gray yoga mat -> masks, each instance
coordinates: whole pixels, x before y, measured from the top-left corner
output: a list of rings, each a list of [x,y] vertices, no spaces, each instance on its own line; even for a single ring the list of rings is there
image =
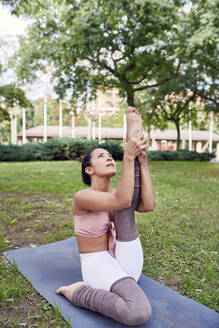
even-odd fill
[[[86,328],[125,327],[125,326],[99,314],[88,310],[76,307],[63,297],[55,293],[56,289],[62,285],[67,285],[82,280],[78,250],[75,237],[62,241],[44,245],[33,248],[28,247],[4,252],[4,256],[12,263],[15,261],[19,270],[31,283],[36,290],[51,304],[58,306],[63,317],[71,323],[72,327]],[[146,324],[138,327],[157,328],[219,328],[219,314],[207,307],[179,294],[171,289],[149,278],[142,274],[138,283],[145,292],[152,306],[153,315]]]

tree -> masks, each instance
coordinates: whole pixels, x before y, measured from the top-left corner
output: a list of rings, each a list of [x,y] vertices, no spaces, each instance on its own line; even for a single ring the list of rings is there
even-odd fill
[[[151,105],[155,113],[159,108],[158,116],[165,121],[173,121],[177,130],[177,148],[179,148],[180,138],[180,125],[189,121],[191,119],[196,125],[197,119],[197,112],[200,108],[205,111],[207,116],[210,111],[214,111],[218,116],[219,108],[219,103],[218,92],[219,88],[218,81],[218,72],[219,68],[218,61],[218,34],[219,30],[217,9],[219,1],[199,0],[188,2],[191,7],[185,11],[181,11],[176,29],[173,30],[171,36],[171,42],[175,48],[174,56],[176,61],[172,61],[173,67],[170,71],[176,70],[175,79],[170,79],[165,83],[153,89],[153,96],[154,100]],[[201,97],[202,99],[202,104],[198,104]],[[189,102],[190,104],[190,112],[189,109]]]
[[[0,67],[0,122],[6,120],[10,120],[10,116],[8,110],[11,108],[19,106],[22,107],[30,107],[32,106],[30,102],[26,97],[24,91],[20,88],[14,83],[11,81],[15,80],[13,77],[13,73],[7,70],[8,60],[10,55],[14,53],[16,49],[16,45],[15,38],[3,35],[4,36],[0,36],[0,56],[1,60]]]
[[[177,91],[184,90],[190,91],[195,95],[202,98],[207,103],[206,110],[210,111],[219,112],[219,79],[218,81],[219,65],[218,49],[219,41],[219,0],[193,0],[189,2],[190,6],[190,9],[181,13],[178,25],[173,37],[173,41],[175,44],[175,55],[178,61],[178,68],[177,79],[175,82],[175,88],[172,84],[172,91],[179,92]]]
[[[157,105],[156,109],[160,114],[159,116],[166,121],[171,121],[175,124],[177,132],[177,150],[180,146],[180,125],[184,123],[188,123],[190,119],[192,121],[197,121],[197,108],[203,107],[203,104],[197,103],[197,99],[195,94],[190,92],[191,93],[184,93],[182,92],[178,95],[173,93],[169,95],[167,95],[162,99],[156,98]]]
[[[149,89],[162,84],[175,77],[177,67],[174,67],[174,49],[169,42],[169,37],[178,20],[178,9],[184,1],[149,1],[137,0],[133,1],[123,0],[119,1],[107,0],[82,0],[78,1],[70,0],[61,1],[57,0],[37,1],[11,1],[14,13],[30,15],[34,22],[29,31],[28,38],[21,40],[21,45],[17,57],[16,65],[18,76],[24,82],[36,76],[36,72],[44,67],[48,62],[53,66],[56,83],[56,92],[63,98],[66,91],[71,89],[73,99],[89,91],[94,96],[98,87],[113,88],[119,88],[121,96],[126,96],[128,104],[134,106],[134,93]]]
[[[4,120],[10,120],[9,111],[8,112],[9,109],[17,106],[24,107],[32,107],[32,105],[28,99],[26,97],[23,90],[19,88],[12,84],[4,86],[0,86],[0,122]]]
[[[17,73],[23,81],[34,78],[39,70],[45,67],[49,63],[53,67],[57,93],[62,97],[70,89],[72,93],[72,98],[77,98],[89,92],[95,95],[96,89],[101,86],[107,88],[115,87],[119,89],[121,96],[126,96],[129,105],[134,105],[137,93],[153,90],[159,100],[164,99],[166,95],[179,95],[182,91],[185,96],[190,91],[197,97],[202,97],[206,103],[205,111],[218,111],[218,33],[218,0],[166,1],[150,1],[136,0],[131,2],[127,0],[117,1],[96,0],[86,1],[65,0],[29,1],[11,0],[11,4],[14,12],[19,15],[30,15],[34,22],[30,29],[28,38],[21,41],[21,46],[17,56]],[[150,127],[150,112],[142,109],[146,116]]]

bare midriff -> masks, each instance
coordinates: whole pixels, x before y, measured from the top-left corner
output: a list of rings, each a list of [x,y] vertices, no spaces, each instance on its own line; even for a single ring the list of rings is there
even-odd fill
[[[93,252],[104,251],[108,250],[108,238],[109,234],[107,231],[106,233],[98,237],[86,237],[78,235],[76,235],[77,244],[78,244],[79,253],[88,253]]]

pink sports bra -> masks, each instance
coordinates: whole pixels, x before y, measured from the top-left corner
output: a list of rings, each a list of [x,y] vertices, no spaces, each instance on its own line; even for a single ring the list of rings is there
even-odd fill
[[[110,221],[109,217],[108,212],[98,211],[93,211],[80,215],[74,215],[74,225],[75,233],[78,235],[86,237],[97,237],[102,235],[108,231],[109,231],[109,251],[112,256],[115,257],[115,246],[116,234],[115,229],[114,222]]]

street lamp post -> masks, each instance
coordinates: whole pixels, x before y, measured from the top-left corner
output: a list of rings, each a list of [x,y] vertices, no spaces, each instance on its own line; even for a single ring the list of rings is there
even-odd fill
[[[101,141],[101,115],[99,111],[98,116],[98,140],[100,144]]]
[[[47,101],[45,97],[44,100],[44,142],[47,142]]]
[[[70,112],[70,114],[72,117],[72,130],[71,128],[72,132],[72,138],[75,138],[75,116],[73,108]]]
[[[92,120],[92,140],[95,140],[95,120]]]
[[[101,142],[101,137],[102,139],[101,132],[101,113],[102,111],[101,104],[102,106],[101,101],[101,96],[99,97],[98,110],[98,140],[100,144]]]
[[[191,113],[191,108],[189,103],[189,113],[190,117],[189,124],[189,151],[193,150],[192,149],[192,128]]]
[[[209,151],[211,154],[212,150],[212,146],[213,132],[213,111],[211,111],[210,114],[210,124],[209,139]]]
[[[92,140],[95,140],[95,119],[96,109],[94,99],[91,104],[91,108],[92,122]]]
[[[14,107],[14,108],[9,109],[9,113],[11,120],[11,143],[13,144],[17,144],[17,117],[20,113],[20,109],[18,107]]]
[[[23,131],[22,138],[22,143],[25,144],[26,142],[26,112],[24,107],[22,110],[23,117],[22,118],[22,133]]]
[[[62,101],[60,98],[59,103],[59,136],[61,139],[62,135],[62,124],[63,126],[62,121]]]

